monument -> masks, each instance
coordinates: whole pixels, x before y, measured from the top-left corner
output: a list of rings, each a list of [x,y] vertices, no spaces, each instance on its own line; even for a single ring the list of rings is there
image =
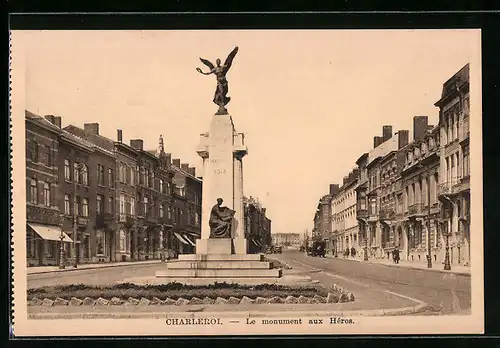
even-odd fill
[[[272,263],[264,261],[263,254],[248,254],[248,243],[245,237],[244,228],[243,181],[243,170],[242,159],[247,153],[243,133],[238,133],[235,129],[233,120],[226,107],[230,100],[226,75],[238,50],[237,46],[229,55],[222,66],[219,58],[215,65],[203,58],[199,59],[211,69],[206,73],[197,67],[197,71],[205,75],[215,74],[217,83],[213,101],[219,108],[212,118],[208,132],[201,135],[197,152],[203,161],[202,216],[201,238],[196,240],[196,254],[181,254],[177,261],[167,262],[165,270],[156,272],[156,278],[177,278],[174,280],[186,283],[201,283],[193,280],[201,280],[205,283],[213,282],[268,283],[276,282],[282,275],[281,270],[272,268]]]

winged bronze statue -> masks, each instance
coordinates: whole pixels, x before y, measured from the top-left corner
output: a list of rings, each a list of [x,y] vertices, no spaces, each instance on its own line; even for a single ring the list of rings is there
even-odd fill
[[[226,75],[230,68],[233,60],[238,51],[238,47],[235,47],[231,53],[227,57],[223,65],[221,65],[221,60],[218,58],[216,61],[216,66],[209,61],[205,59],[200,57],[201,62],[207,66],[210,69],[209,72],[204,72],[199,68],[195,68],[199,73],[206,75],[215,74],[217,81],[217,87],[214,96],[213,102],[220,107],[217,114],[227,114],[227,111],[225,107],[230,101],[231,98],[227,96],[228,90],[228,82],[226,78]]]

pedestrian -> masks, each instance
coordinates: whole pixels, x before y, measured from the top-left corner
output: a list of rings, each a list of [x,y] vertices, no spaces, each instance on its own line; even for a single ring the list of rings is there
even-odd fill
[[[351,247],[351,257],[354,258],[356,254],[356,249],[353,247]]]
[[[399,253],[399,249],[394,249],[393,254],[393,258],[395,263],[398,264],[400,259]]]

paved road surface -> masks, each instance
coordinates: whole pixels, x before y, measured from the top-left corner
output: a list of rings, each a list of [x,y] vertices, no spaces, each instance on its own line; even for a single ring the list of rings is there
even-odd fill
[[[471,305],[470,277],[458,275],[403,268],[390,267],[382,265],[337,259],[313,258],[296,251],[289,251],[282,254],[269,256],[285,261],[293,267],[293,272],[299,272],[318,280],[327,287],[335,283],[354,293],[359,301],[363,301],[370,308],[396,308],[404,306],[408,301],[402,298],[398,299],[386,292],[388,291],[425,302],[431,306],[429,314],[469,313]],[[126,278],[154,276],[156,271],[164,269],[164,264],[139,264],[128,266],[85,270],[81,269],[64,272],[28,275],[28,288],[48,285],[77,284],[104,285],[122,281]]]
[[[458,313],[465,314],[470,311],[471,303],[471,278],[467,276],[413,269],[390,267],[384,265],[351,261],[343,259],[332,259],[311,257],[299,252],[285,252],[284,254],[271,255],[285,261],[293,267],[297,266],[311,271],[316,269],[324,272],[311,273],[311,277],[319,279],[326,272],[343,278],[347,283],[358,284],[364,284],[365,289],[378,290],[387,290],[423,301],[430,305],[432,311],[444,314]]]

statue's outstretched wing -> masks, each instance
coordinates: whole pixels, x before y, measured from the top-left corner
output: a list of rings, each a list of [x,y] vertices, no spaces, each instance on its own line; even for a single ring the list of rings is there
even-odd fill
[[[238,47],[235,47],[231,53],[228,56],[225,61],[224,66],[225,66],[225,70],[228,71],[232,64],[232,62],[234,58],[238,51]]]
[[[200,61],[208,67],[209,67],[210,70],[213,70],[215,67],[211,62],[205,59],[200,57]]]

